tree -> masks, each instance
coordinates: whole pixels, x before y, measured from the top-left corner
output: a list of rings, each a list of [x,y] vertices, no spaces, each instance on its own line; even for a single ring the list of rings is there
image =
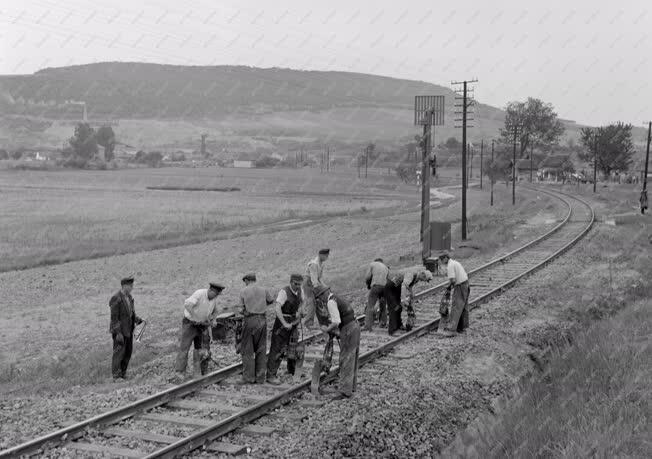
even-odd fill
[[[366,147],[365,150],[368,156],[367,155],[369,163],[373,163],[376,159],[378,155],[375,144],[370,142]]]
[[[592,164],[597,156],[597,167],[603,174],[608,175],[613,171],[627,171],[632,161],[632,156],[634,152],[634,148],[632,140],[632,125],[620,122],[603,127],[593,128],[582,128],[580,134],[580,140],[586,150],[579,153],[579,158]]]
[[[451,150],[455,150],[459,149],[461,144],[456,137],[449,137],[444,144],[447,149]]]
[[[114,159],[115,139],[115,134],[113,130],[110,126],[103,126],[98,129],[95,135],[98,144],[104,148],[104,157],[105,161],[109,162]]]
[[[0,149],[0,160],[5,160],[9,159],[9,153],[4,149]]]
[[[513,126],[519,126],[520,153],[519,157],[522,158],[525,152],[530,145],[547,148],[558,143],[565,130],[564,126],[558,118],[551,104],[547,104],[539,99],[532,98],[528,98],[526,102],[510,102],[507,106],[506,111],[504,128],[499,131],[504,142],[511,145],[513,142]]]
[[[81,165],[94,157],[98,151],[98,146],[94,131],[87,123],[78,123],[74,132],[74,136],[70,138],[69,142],[73,150],[73,155],[75,160],[75,164]]]
[[[10,155],[12,159],[17,160],[21,159],[22,155],[23,152],[21,150],[17,150],[13,152],[12,151],[11,155]]]
[[[269,156],[264,156],[255,161],[255,164],[256,168],[272,168],[276,166],[280,163],[280,160],[276,158]]]

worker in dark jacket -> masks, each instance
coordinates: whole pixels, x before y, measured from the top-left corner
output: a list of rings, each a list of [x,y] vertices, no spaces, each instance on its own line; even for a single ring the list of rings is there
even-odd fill
[[[298,343],[298,329],[299,323],[303,314],[303,297],[301,289],[301,285],[303,281],[303,276],[299,274],[292,274],[290,280],[290,284],[279,291],[275,303],[276,319],[272,328],[270,349],[267,361],[267,382],[271,384],[281,384],[276,375],[284,354],[287,359],[287,372],[291,375],[295,375],[295,367],[296,361],[295,356],[290,347],[291,338],[294,336],[294,341]]]
[[[326,308],[321,308],[328,311],[329,325],[320,325],[321,330],[325,333],[339,336],[340,347],[339,364],[339,394],[333,400],[346,399],[352,397],[357,381],[357,373],[360,336],[360,328],[355,316],[354,310],[348,302],[342,298],[332,294],[329,287],[325,286],[315,287],[315,300],[321,304],[326,303]]]
[[[134,277],[126,277],[121,280],[121,290],[111,297],[109,304],[110,308],[110,331],[112,335],[113,343],[112,368],[112,373],[114,380],[119,378],[126,379],[126,373],[131,356],[133,347],[133,332],[136,325],[141,323],[142,319],[136,315],[135,311],[134,302],[131,292],[133,288]]]

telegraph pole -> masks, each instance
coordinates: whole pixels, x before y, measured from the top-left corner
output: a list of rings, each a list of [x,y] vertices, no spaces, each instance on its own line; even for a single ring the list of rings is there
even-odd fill
[[[534,146],[532,143],[531,147],[530,158],[530,183],[533,183],[533,150]]]
[[[518,125],[514,125],[513,130],[514,128],[513,139],[513,154],[512,177],[512,205],[515,205],[516,171],[516,149],[518,130]]]
[[[470,181],[473,177],[473,167],[474,151],[474,147],[471,147],[469,143],[468,149],[470,158],[469,165],[469,175],[467,178],[467,186]]]
[[[597,172],[598,150],[598,141],[597,130],[595,130],[594,141],[594,164],[593,185],[593,192],[596,193],[597,181]]]
[[[652,122],[648,122],[648,132],[647,143],[646,158],[644,171],[643,186],[643,191],[646,191],[647,182],[648,168],[650,150],[650,146],[652,133]]]
[[[494,202],[494,193],[493,189],[494,187],[494,173],[495,167],[493,163],[494,161],[494,139],[492,139],[491,158],[491,165],[492,169],[491,170],[490,183],[491,191],[490,206],[493,206]]]
[[[368,161],[369,151],[369,147],[366,147],[365,150],[365,178],[369,177],[368,176]]]
[[[330,148],[328,145],[327,150],[327,155],[326,153],[327,158],[326,169],[328,173],[330,170]]]
[[[466,162],[467,144],[467,136],[466,132],[467,128],[473,126],[467,126],[467,121],[472,120],[474,118],[468,119],[467,116],[470,110],[468,110],[474,103],[473,99],[469,100],[468,93],[468,84],[477,82],[477,80],[465,80],[461,82],[453,82],[450,84],[462,84],[462,93],[460,97],[458,90],[458,97],[455,98],[462,101],[461,105],[457,104],[454,106],[462,108],[462,112],[455,112],[462,115],[462,119],[457,119],[454,121],[461,121],[462,133],[462,211],[462,223],[461,227],[462,235],[462,240],[467,240],[467,217],[466,213],[467,184],[467,166]]]
[[[483,187],[483,143],[484,141],[485,140],[481,139],[481,152],[480,173],[480,188],[482,191]]]

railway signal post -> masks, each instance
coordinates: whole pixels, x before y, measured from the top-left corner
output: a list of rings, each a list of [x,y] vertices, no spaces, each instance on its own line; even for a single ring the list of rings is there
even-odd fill
[[[430,256],[431,249],[430,242],[430,172],[431,126],[444,125],[444,96],[415,96],[414,125],[423,125],[422,152],[422,177],[421,184],[422,188],[421,213],[421,227],[420,238],[422,242],[422,257],[424,260]]]

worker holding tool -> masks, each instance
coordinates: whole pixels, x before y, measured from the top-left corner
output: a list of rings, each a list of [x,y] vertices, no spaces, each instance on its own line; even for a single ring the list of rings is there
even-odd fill
[[[387,326],[386,302],[384,296],[384,289],[387,282],[387,277],[390,269],[386,266],[381,258],[377,258],[369,265],[365,274],[365,282],[369,291],[367,306],[365,312],[365,325],[364,329],[372,332],[374,320],[376,303],[379,305],[379,321],[381,329]]]
[[[297,355],[296,348],[299,341],[299,332],[300,322],[303,315],[303,296],[301,290],[303,275],[293,273],[290,277],[290,284],[280,290],[276,298],[275,305],[276,318],[272,328],[270,349],[267,361],[267,382],[276,385],[281,384],[276,374],[284,356],[287,358],[287,372],[291,375],[295,375]]]
[[[306,317],[304,321],[304,325],[309,331],[313,326],[316,313],[316,308],[314,290],[316,288],[324,285],[322,281],[323,270],[324,264],[327,260],[331,249],[325,248],[319,250],[317,257],[313,259],[308,263],[304,280],[304,296]]]
[[[176,377],[174,378],[177,383],[184,379],[187,364],[188,354],[191,344],[194,344],[193,359],[195,373],[199,372],[203,375],[207,372],[209,360],[206,356],[210,351],[210,340],[209,330],[219,312],[216,301],[218,297],[226,287],[216,282],[209,282],[209,289],[200,289],[194,292],[184,303],[184,316],[182,320],[179,347],[175,364]]]
[[[455,337],[457,333],[464,332],[469,325],[468,303],[470,292],[470,288],[468,280],[468,276],[461,263],[451,258],[448,252],[444,252],[439,255],[439,259],[446,267],[449,283],[446,290],[452,291],[451,305],[446,325],[441,336],[450,337]]]
[[[385,288],[384,293],[389,313],[388,335],[392,336],[399,329],[411,330],[416,319],[413,304],[414,296],[413,287],[419,282],[430,282],[434,279],[431,272],[422,268],[420,269],[407,269],[396,272],[390,272]],[[401,315],[404,307],[407,311],[408,319],[406,327],[403,327]]]
[[[240,293],[241,306],[240,313],[244,316],[242,333],[241,350],[243,373],[242,384],[265,383],[266,377],[266,357],[267,335],[266,312],[268,306],[274,302],[274,297],[268,290],[256,284],[257,279],[255,273],[248,273],[243,278],[246,287]]]
[[[330,288],[326,286],[322,286],[315,289],[315,299],[321,306],[325,304],[328,315],[329,324],[320,327],[325,334],[339,336],[340,347],[339,364],[339,394],[332,400],[340,400],[352,397],[357,381],[357,372],[360,337],[360,328],[353,309],[347,301],[331,293]]]
[[[136,315],[134,304],[134,300],[131,294],[134,282],[134,277],[126,277],[121,280],[121,290],[114,294],[109,301],[110,311],[110,331],[112,335],[113,344],[112,363],[112,375],[114,380],[120,379],[126,379],[126,375],[133,348],[133,334],[135,326],[143,322],[141,318]]]

